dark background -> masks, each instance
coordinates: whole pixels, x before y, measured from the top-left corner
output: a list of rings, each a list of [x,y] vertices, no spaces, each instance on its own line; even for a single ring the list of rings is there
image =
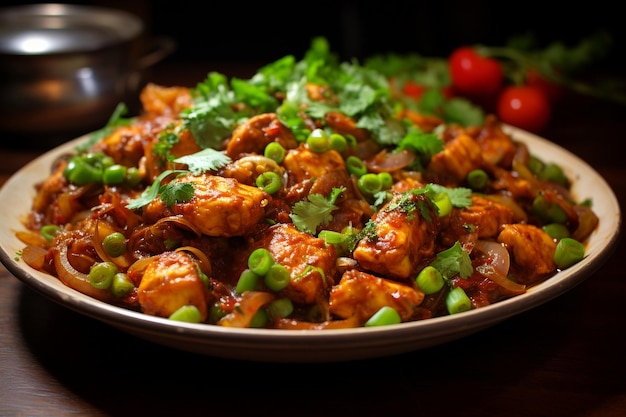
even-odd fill
[[[553,41],[560,41],[572,45],[599,30],[607,30],[613,35],[615,43],[610,55],[600,64],[621,72],[625,67],[622,57],[625,52],[623,16],[614,2],[599,0],[577,5],[573,2],[525,1],[520,2],[498,1],[407,1],[361,2],[344,0],[305,2],[232,1],[210,2],[171,0],[94,0],[90,1],[66,1],[75,4],[91,4],[119,8],[141,16],[149,36],[171,36],[178,44],[176,52],[168,57],[168,61],[187,62],[250,62],[269,63],[290,53],[301,58],[314,36],[323,35],[330,41],[331,48],[343,59],[363,59],[374,54],[415,52],[425,56],[447,56],[455,47],[465,44],[481,43],[492,46],[502,46],[510,37],[531,32],[545,45]],[[20,1],[4,3],[8,5],[32,3]]]

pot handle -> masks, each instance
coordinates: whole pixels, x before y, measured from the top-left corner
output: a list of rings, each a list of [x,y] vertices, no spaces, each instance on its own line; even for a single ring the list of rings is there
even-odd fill
[[[176,42],[172,38],[165,36],[157,37],[150,40],[150,44],[145,55],[139,58],[138,64],[140,69],[146,69],[156,64],[172,53],[176,48]]]

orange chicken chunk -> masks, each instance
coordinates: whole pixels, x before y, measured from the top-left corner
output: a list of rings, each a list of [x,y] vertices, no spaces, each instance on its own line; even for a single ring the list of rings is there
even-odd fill
[[[166,252],[156,257],[155,261],[150,263],[145,270],[137,292],[138,300],[143,312],[147,314],[163,317],[168,317],[182,306],[193,304],[200,312],[202,322],[207,318],[207,306],[208,292],[198,272],[198,268],[186,252],[178,251],[176,252]]]

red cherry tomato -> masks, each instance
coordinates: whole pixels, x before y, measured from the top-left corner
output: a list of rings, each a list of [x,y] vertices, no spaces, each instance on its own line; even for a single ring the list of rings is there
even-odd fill
[[[496,95],[503,82],[504,76],[503,70],[500,62],[495,59],[481,56],[473,47],[464,46],[454,50],[448,59],[448,63],[452,84],[456,92],[469,98],[483,98]]]
[[[536,87],[525,85],[512,85],[505,88],[499,97],[497,107],[497,112],[500,120],[511,125],[527,130],[534,133],[539,133],[546,127],[551,116],[551,106],[549,100],[543,91]]]

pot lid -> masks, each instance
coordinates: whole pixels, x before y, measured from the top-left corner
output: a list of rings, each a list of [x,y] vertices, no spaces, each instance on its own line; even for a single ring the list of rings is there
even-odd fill
[[[143,24],[138,18],[124,11],[105,7],[62,4],[50,4],[36,4],[4,8],[0,8],[0,53],[16,55],[38,55],[95,51],[99,49],[134,39],[143,31]]]

